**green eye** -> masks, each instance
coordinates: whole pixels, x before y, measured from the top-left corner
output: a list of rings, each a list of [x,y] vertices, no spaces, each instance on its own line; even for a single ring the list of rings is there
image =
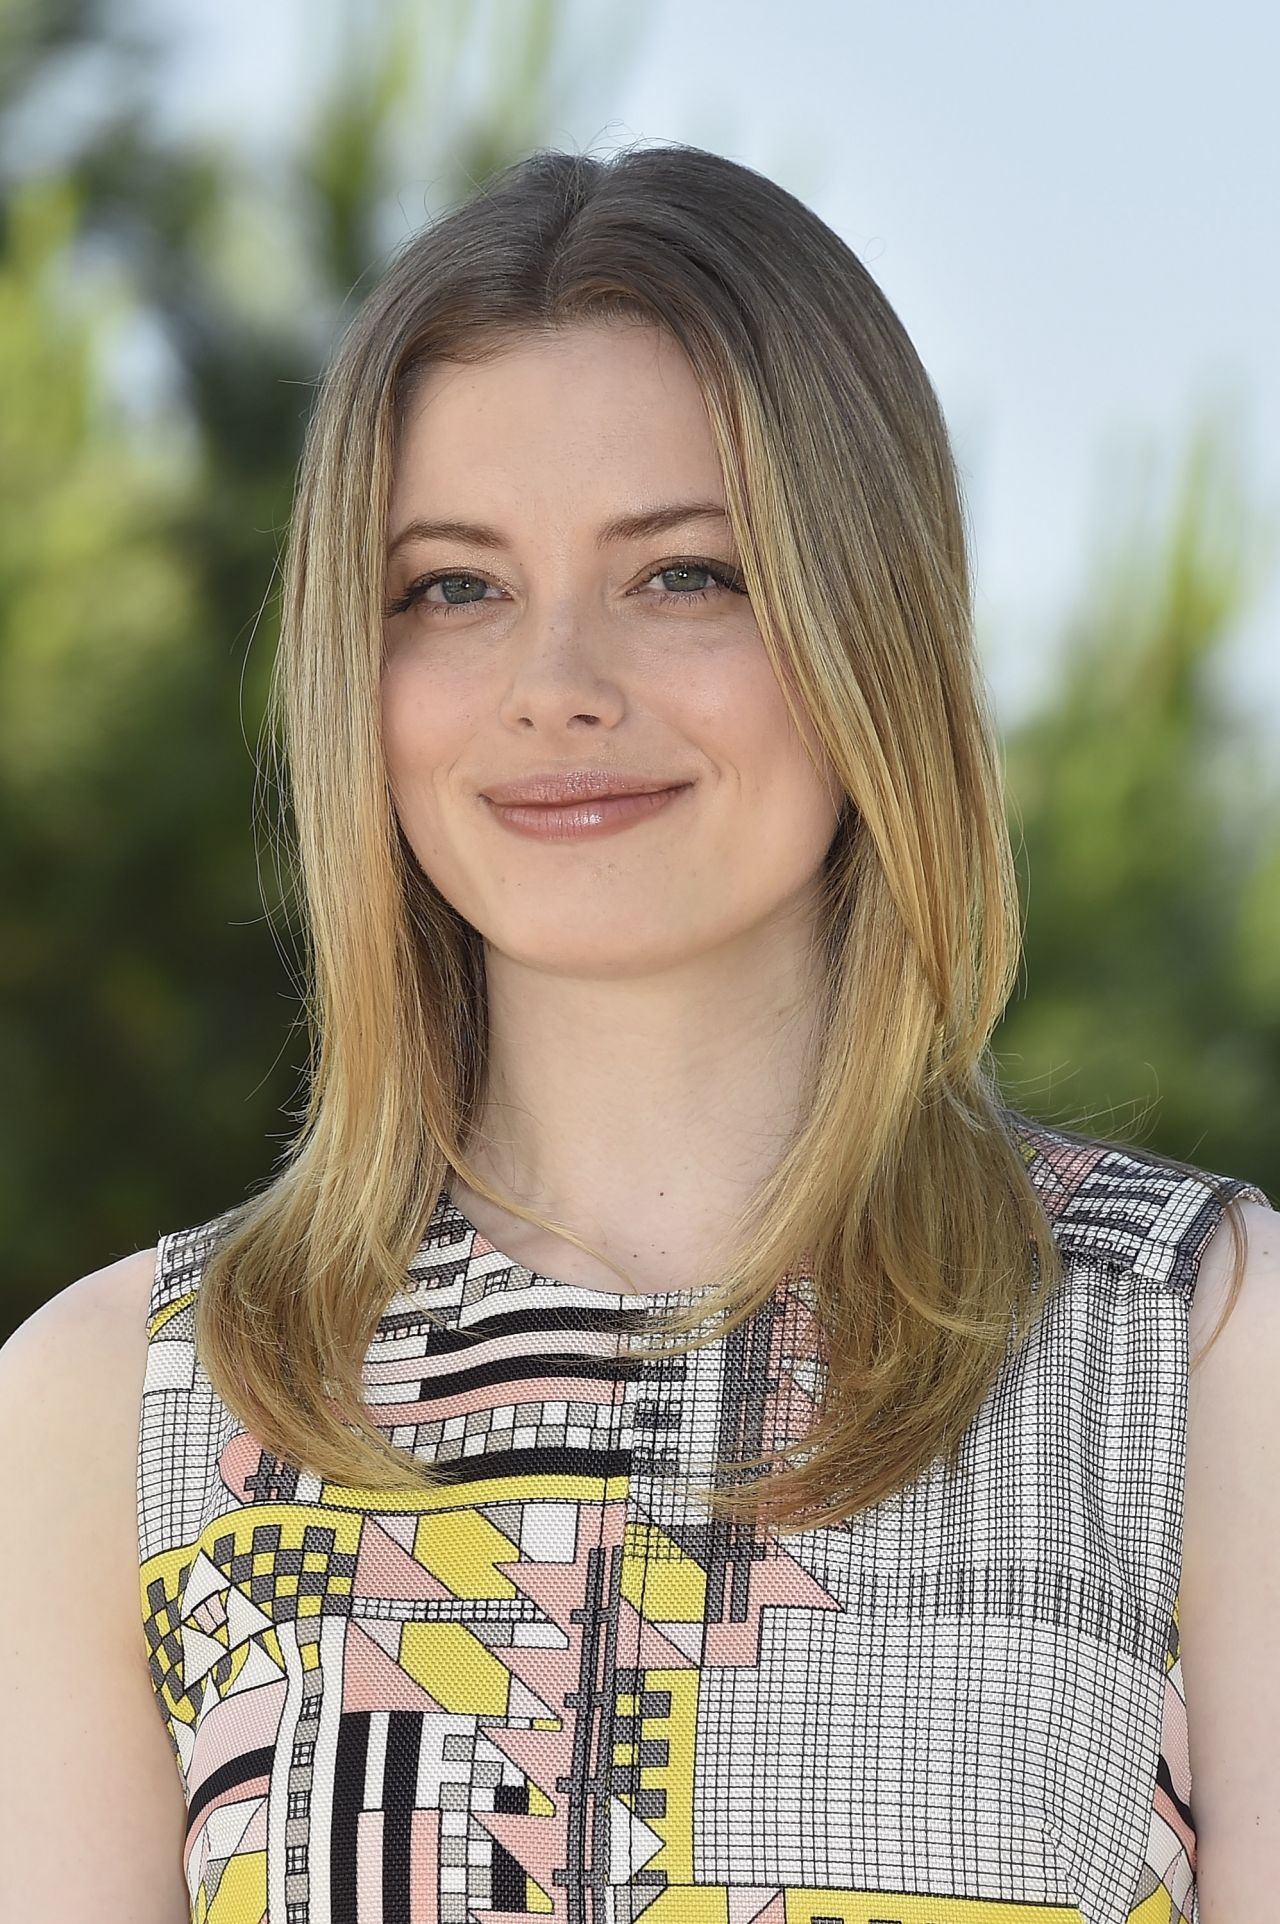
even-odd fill
[[[446,613],[476,604],[484,598],[484,592],[491,584],[483,577],[468,571],[436,571],[409,584],[403,595],[386,604],[385,613],[388,618],[401,614],[419,604],[441,609]],[[468,584],[481,590],[479,595],[465,594],[457,600],[426,603],[427,591],[438,582]]]
[[[392,618],[419,606],[446,615],[480,604],[493,584],[479,574],[462,570],[439,570],[413,581],[400,596],[386,603],[383,616]],[[670,588],[656,599],[687,604],[706,600],[722,592],[746,594],[740,571],[732,566],[689,557],[677,559],[663,565],[647,578],[651,581],[676,576],[707,576],[711,584],[693,588]],[[452,599],[446,586],[444,601],[427,601],[428,591],[437,584],[464,584],[464,592]]]
[[[690,589],[672,589],[660,599],[688,602],[705,599],[715,593],[725,591],[746,594],[740,571],[726,565],[690,558],[684,558],[664,564],[649,580],[681,575],[708,575],[715,586]]]

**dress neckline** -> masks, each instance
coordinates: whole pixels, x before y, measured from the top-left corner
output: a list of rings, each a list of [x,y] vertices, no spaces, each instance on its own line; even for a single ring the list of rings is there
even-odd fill
[[[692,1300],[707,1290],[708,1286],[672,1286],[668,1289],[631,1292],[571,1281],[530,1267],[496,1246],[471,1220],[462,1206],[450,1193],[447,1173],[438,1193],[428,1232],[415,1256],[415,1266],[437,1260],[442,1249],[455,1242],[465,1241],[468,1248],[468,1275],[473,1276],[481,1263],[485,1272],[485,1296],[514,1290],[549,1289],[576,1297],[588,1308],[595,1299],[611,1306],[638,1307],[667,1304],[673,1300]]]

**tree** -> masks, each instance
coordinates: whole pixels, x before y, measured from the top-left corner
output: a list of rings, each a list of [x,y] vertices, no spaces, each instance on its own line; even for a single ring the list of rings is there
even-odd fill
[[[14,5],[0,14],[0,342],[11,405],[0,434],[0,881],[7,909],[0,973],[0,1209],[7,1277],[0,1335],[73,1277],[228,1205],[268,1172],[306,1065],[293,966],[280,940],[290,913],[254,849],[256,760],[276,632],[275,577],[313,382],[359,288],[414,219],[397,201],[410,143],[438,208],[545,137],[597,64],[615,63],[638,29],[572,38],[559,0],[512,0],[487,24],[456,0],[432,8],[330,9],[327,80],[268,174],[228,152],[168,141],[151,124],[157,49],[123,33],[109,4]],[[48,100],[75,91],[77,64],[90,67],[92,112],[52,115]],[[120,375],[120,355],[145,348],[152,363],[149,406]],[[474,90],[432,88],[432,117],[423,115],[424,76],[479,73]],[[42,130],[66,123],[76,138],[50,149]]]
[[[1025,995],[1013,1001],[995,1040],[1011,1096],[1049,1120],[1101,1116],[1141,1094],[1154,1104],[1154,1147],[1280,1189],[1280,1152],[1272,1117],[1280,1070],[1280,830],[1276,768],[1254,726],[1226,694],[1220,667],[1232,624],[1263,577],[1270,540],[1240,478],[1229,422],[1207,413],[1191,430],[1166,524],[1146,527],[1150,483],[1127,513],[1107,502],[1118,535],[1100,557],[1081,609],[1067,624],[1059,677],[1039,711],[1006,737],[1006,769],[1024,912]]]
[[[0,0],[0,354],[7,396],[0,427],[0,1040],[0,1225],[7,1261],[0,1334],[76,1275],[227,1206],[268,1173],[306,1069],[288,903],[258,862],[255,758],[276,636],[275,577],[313,381],[352,305],[400,235],[563,125],[567,102],[629,50],[617,33],[586,39],[555,0],[504,0],[496,18],[465,2],[307,13],[327,74],[297,138],[264,161],[161,136],[153,125],[156,50],[122,30],[110,0]],[[1106,1110],[1150,1062],[1161,1098],[1156,1145],[1278,1187],[1269,1097],[1276,1084],[1280,991],[1280,845],[1262,751],[1219,705],[1209,675],[1252,567],[1232,540],[1245,519],[1209,435],[1196,439],[1172,527],[1145,546],[1128,536],[1072,624],[1061,685],[1006,749],[1027,916],[1027,985],[996,1036],[1011,1096],[1052,1121],[1061,1108],[1051,1078],[1068,1066],[1070,1112]],[[405,178],[425,184],[426,208],[402,204]],[[128,370],[141,353],[151,370],[143,392]]]

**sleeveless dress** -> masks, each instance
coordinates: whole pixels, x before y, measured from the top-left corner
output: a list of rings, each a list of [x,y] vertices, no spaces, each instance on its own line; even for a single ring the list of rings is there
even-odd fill
[[[792,1279],[767,1311],[684,1358],[619,1356],[627,1309],[650,1302],[533,1274],[490,1246],[441,1190],[427,1233],[370,1344],[363,1379],[380,1427],[448,1479],[434,1491],[390,1496],[338,1487],[264,1453],[215,1393],[193,1350],[193,1302],[222,1218],[159,1239],[137,1453],[140,1590],[155,1695],[181,1774],[189,1813],[183,1859],[196,1924],[700,1924],[1197,1924],[1194,1823],[1178,1633],[1190,1295],[1221,1209],[1204,1178],[1018,1117],[1015,1127],[1066,1269],[1023,1354],[1007,1363],[949,1471],[941,1457],[911,1485],[847,1523],[780,1538],[710,1521],[697,1500],[697,1464],[806,1432],[821,1385],[803,1279]]]

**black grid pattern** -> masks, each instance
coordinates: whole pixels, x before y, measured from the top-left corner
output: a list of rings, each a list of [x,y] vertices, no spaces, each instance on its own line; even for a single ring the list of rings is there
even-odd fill
[[[785,1405],[789,1383],[820,1391],[811,1356],[789,1350],[786,1325],[763,1317],[678,1363],[627,1379],[603,1433],[631,1450],[628,1509],[656,1566],[688,1556],[706,1576],[705,1632],[739,1632],[734,1655],[698,1669],[695,1730],[647,1676],[606,1657],[600,1731],[639,1750],[608,1779],[638,1819],[667,1820],[666,1793],[645,1778],[692,1740],[696,1764],[692,1828],[694,1883],[931,1894],[1074,1907],[1086,1924],[1124,1924],[1136,1895],[1156,1888],[1146,1853],[1160,1748],[1180,1563],[1187,1390],[1187,1305],[1223,1205],[1206,1176],[1173,1170],[1135,1153],[1037,1126],[1023,1132],[1028,1169],[1051,1217],[1066,1271],[1025,1349],[1010,1356],[951,1470],[936,1462],[907,1488],[844,1525],[785,1537],[785,1552],[709,1521],[697,1499],[698,1475],[728,1445],[757,1445]],[[336,1650],[346,1629],[325,1614],[410,1622],[463,1619],[495,1649],[541,1614],[528,1598],[352,1599],[356,1556],[336,1550],[335,1531],[308,1523],[309,1544],[282,1551],[280,1526],[252,1506],[319,1503],[320,1486],[265,1458],[246,1505],[219,1480],[218,1455],[238,1431],[193,1356],[191,1303],[221,1219],[160,1240],[139,1446],[138,1489],[145,1617],[157,1695],[181,1764],[198,1706],[181,1695],[181,1596],[196,1545],[280,1626],[292,1663],[301,1642]],[[536,1306],[558,1287],[486,1251],[473,1261],[465,1222],[443,1201],[369,1352],[407,1368],[441,1335]],[[308,1669],[276,1749],[288,1827],[273,1873],[286,1917],[304,1919],[333,1798],[311,1796],[316,1753],[310,1698],[331,1680]],[[462,1865],[468,1806],[520,1810],[520,1784],[481,1785],[473,1741],[470,1781],[440,1794],[449,1862],[440,1915],[465,1917]],[[761,1607],[752,1592],[782,1554],[828,1596],[832,1607]],[[411,1445],[430,1457],[490,1453],[493,1420],[415,1426]],[[599,1407],[548,1406],[527,1395],[511,1408],[537,1448],[580,1415],[600,1431]],[[609,1891],[615,1921],[638,1918],[667,1875],[654,1866]],[[619,1623],[617,1557],[589,1610],[603,1651]],[[516,1860],[489,1851],[469,1896],[520,1889]],[[324,1606],[309,1633],[278,1580],[303,1575]],[[642,1691],[644,1728],[617,1701]],[[1236,1182],[1234,1193],[1267,1205],[1260,1189]],[[815,1896],[814,1918],[840,1914]],[[571,1772],[576,1794],[597,1784]]]

